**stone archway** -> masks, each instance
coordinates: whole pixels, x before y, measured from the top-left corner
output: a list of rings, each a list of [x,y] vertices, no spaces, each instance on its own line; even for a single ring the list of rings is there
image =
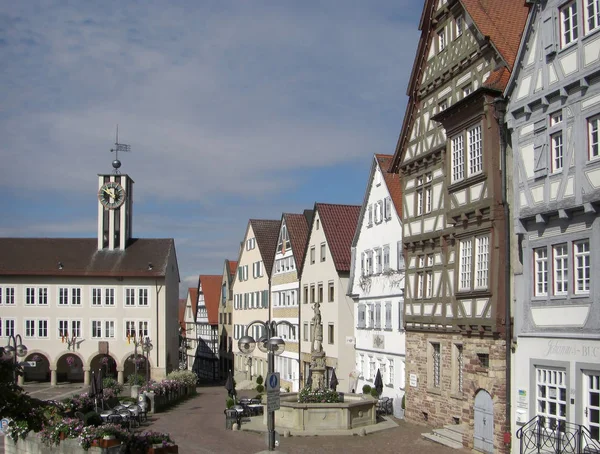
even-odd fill
[[[137,370],[137,374],[141,376],[145,380],[148,372],[148,376],[151,376],[152,363],[148,361],[146,357],[143,352],[137,351],[137,361],[136,358],[135,352],[130,352],[122,358],[124,380],[127,384],[129,375],[135,375]]]
[[[84,361],[78,353],[74,352],[68,352],[61,355],[56,362],[56,367],[57,381],[59,382],[84,383]]]
[[[23,365],[24,376],[24,382],[50,382],[51,378],[49,355],[42,352],[34,350],[29,352],[23,361],[30,362],[35,362],[35,366]]]
[[[90,366],[90,370],[95,373],[101,371],[104,378],[113,378],[116,380],[118,377],[117,361],[112,355],[108,354],[95,354],[89,361]]]

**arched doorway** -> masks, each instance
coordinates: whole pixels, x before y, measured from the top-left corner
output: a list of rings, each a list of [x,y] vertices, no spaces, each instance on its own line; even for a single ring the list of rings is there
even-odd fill
[[[57,360],[57,381],[60,382],[82,383],[84,380],[83,361],[76,353],[65,353]]]
[[[111,356],[107,354],[101,354],[94,356],[90,362],[90,370],[95,373],[97,373],[101,371],[104,378],[112,378],[117,380],[118,376],[116,360]]]
[[[50,363],[48,357],[43,354],[35,352],[30,352],[27,356],[24,361],[28,363],[35,363],[34,367],[28,364],[23,366],[24,376],[25,382],[50,382],[51,377],[50,370]]]
[[[140,380],[146,381],[147,367],[147,362],[145,356],[141,353],[138,352],[136,357],[135,353],[128,356],[124,363],[124,379],[126,384],[130,381],[129,377],[136,374],[140,376]]]
[[[475,397],[474,412],[474,449],[480,452],[487,453],[494,453],[494,445],[493,441],[494,437],[494,417],[493,402],[492,398],[488,392],[484,390],[480,390]]]

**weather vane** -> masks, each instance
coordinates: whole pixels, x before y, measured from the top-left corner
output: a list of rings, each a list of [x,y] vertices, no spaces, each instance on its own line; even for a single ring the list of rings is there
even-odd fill
[[[114,169],[115,174],[120,174],[119,168],[121,167],[121,163],[118,158],[118,151],[127,152],[131,151],[130,145],[124,144],[119,143],[118,136],[118,125],[117,123],[116,133],[116,137],[115,148],[110,150],[111,152],[115,152],[115,160],[113,160],[112,165]]]

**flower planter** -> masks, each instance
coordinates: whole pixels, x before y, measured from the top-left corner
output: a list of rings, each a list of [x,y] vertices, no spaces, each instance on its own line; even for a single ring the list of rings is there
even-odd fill
[[[108,448],[116,446],[121,444],[119,440],[115,439],[97,439],[92,442],[92,446],[103,448]]]
[[[178,446],[176,445],[172,445],[166,446],[158,445],[155,447],[151,447],[148,449],[147,454],[178,454]]]

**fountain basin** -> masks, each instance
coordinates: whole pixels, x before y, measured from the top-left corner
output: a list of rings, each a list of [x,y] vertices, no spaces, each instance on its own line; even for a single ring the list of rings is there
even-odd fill
[[[275,424],[278,430],[287,429],[294,431],[302,431],[323,432],[352,429],[376,424],[376,400],[369,395],[355,394],[344,394],[344,402],[338,403],[298,403],[298,393],[282,393],[280,409],[275,412]],[[265,425],[266,423],[266,411],[265,413]]]

